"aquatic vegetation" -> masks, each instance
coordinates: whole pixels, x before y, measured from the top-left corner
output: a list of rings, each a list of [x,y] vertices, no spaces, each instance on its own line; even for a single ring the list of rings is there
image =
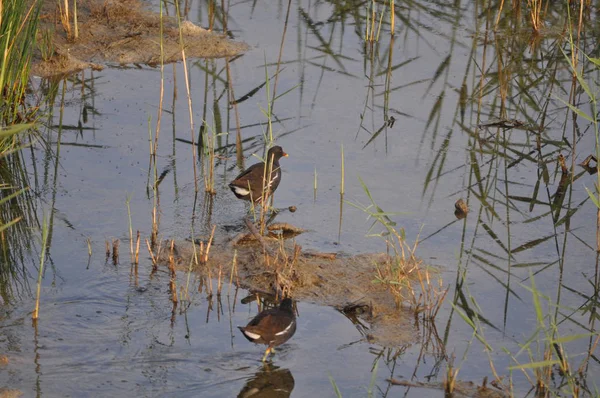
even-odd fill
[[[0,29],[0,44],[3,54],[0,58],[0,88],[4,91],[0,99],[0,119],[2,126],[6,126],[31,121],[37,109],[28,105],[26,99],[26,90],[29,84],[29,73],[35,47],[39,14],[41,5],[41,1],[26,2],[18,0],[1,0],[0,5],[1,20]]]
[[[422,313],[427,321],[434,321],[450,288],[444,286],[441,278],[415,255],[418,245],[418,238],[412,246],[406,243],[406,234],[404,228],[398,228],[396,223],[390,217],[399,214],[384,211],[377,205],[366,184],[359,178],[363,189],[370,201],[369,206],[350,202],[348,203],[366,213],[373,222],[369,230],[369,236],[381,238],[385,243],[388,251],[392,254],[390,260],[386,261],[384,265],[378,265],[374,281],[386,285],[393,296],[397,306],[399,307],[407,301],[417,316]],[[379,232],[373,231],[376,226],[383,229]],[[414,284],[418,284],[418,289],[415,289]]]
[[[280,36],[264,45],[265,56],[248,53],[243,58],[190,60],[185,42],[174,49],[188,59],[183,82],[181,65],[173,67],[172,79],[160,61],[160,99],[92,96],[94,83],[114,90],[118,66],[93,77],[79,75],[64,81],[60,120],[49,119],[49,147],[41,162],[34,147],[30,164],[45,166],[20,173],[41,181],[34,189],[50,206],[60,223],[57,236],[74,247],[53,247],[57,276],[80,274],[68,253],[87,249],[88,275],[122,282],[123,311],[103,312],[102,321],[121,328],[117,344],[126,358],[144,359],[144,374],[125,368],[123,379],[136,379],[135,393],[145,395],[144,385],[176,387],[181,354],[187,375],[205,353],[216,356],[220,366],[204,365],[207,373],[230,371],[232,363],[255,360],[228,354],[237,342],[221,316],[235,317],[236,297],[223,296],[242,285],[270,292],[279,289],[322,304],[335,305],[350,328],[347,341],[327,341],[337,353],[324,355],[310,383],[327,382],[327,370],[336,395],[341,396],[360,372],[373,375],[362,379],[364,395],[418,394],[417,388],[436,388],[449,394],[495,392],[500,396],[596,396],[598,279],[597,240],[598,175],[597,74],[595,5],[584,2],[367,2],[334,1],[325,3],[287,2],[264,12]],[[226,186],[249,153],[263,154],[276,141],[298,155],[285,165],[285,201],[293,201],[299,213],[278,216],[312,231],[293,242],[252,227],[260,245],[244,247],[234,236],[246,228]],[[72,224],[79,198],[73,186],[91,196],[106,189],[106,180],[93,173],[72,171],[86,165],[95,150],[127,172],[124,189],[114,180],[114,191],[131,192],[138,182],[135,163],[147,158],[132,155],[146,138],[137,131],[140,119],[134,105],[144,106],[158,106],[157,128],[148,134],[150,162],[145,197],[135,192],[135,204],[126,199],[127,216],[121,193],[115,206],[96,216],[86,211],[100,201],[83,201],[85,215]],[[210,0],[176,12],[183,19],[197,19],[238,39],[255,20],[240,20],[262,4],[235,3],[231,5]],[[107,265],[93,259],[96,226],[88,226],[116,210],[119,225],[108,232]],[[3,214],[5,236],[17,245],[2,245],[5,252],[28,245],[18,240],[21,212]],[[276,369],[236,367],[234,380],[275,381]],[[363,239],[365,218],[389,255],[352,255],[374,245]],[[114,132],[110,105],[127,103],[127,138]],[[17,188],[0,201],[4,206],[36,203],[30,193]],[[348,349],[364,361],[345,376],[334,374]],[[129,239],[132,267],[128,276],[119,260],[119,239]],[[190,256],[178,257],[179,241],[160,239],[160,233],[191,242]],[[90,368],[89,377],[105,377],[101,355],[93,363],[77,360]],[[42,59],[51,56],[53,47],[47,31],[41,34]],[[63,128],[75,131],[69,152],[61,151]],[[165,377],[155,372],[157,347],[167,360]],[[207,332],[212,314],[225,326],[219,335]],[[171,118],[171,137],[159,136],[162,118]],[[105,129],[85,127],[88,110]],[[67,295],[53,291],[58,302],[76,306]],[[145,238],[149,255],[139,259],[140,240]],[[290,392],[291,370],[280,369]],[[293,90],[297,103],[276,94]],[[141,73],[158,79],[158,70],[145,69]],[[50,368],[38,384],[47,389]],[[187,127],[188,115],[203,123]],[[202,178],[208,195],[197,195]],[[332,251],[312,253],[299,245]],[[229,12],[237,18],[227,31]],[[409,343],[397,338],[399,333],[409,334]],[[69,289],[68,276],[57,289]],[[206,317],[198,316],[198,307],[207,308]],[[361,210],[348,212],[344,201]],[[172,102],[162,98],[172,87]],[[300,325],[311,331],[317,321]],[[409,207],[412,214],[391,213]],[[293,356],[304,350],[291,344]],[[80,180],[57,180],[63,174]],[[23,264],[27,256],[12,256]],[[80,102],[80,115],[72,104]]]

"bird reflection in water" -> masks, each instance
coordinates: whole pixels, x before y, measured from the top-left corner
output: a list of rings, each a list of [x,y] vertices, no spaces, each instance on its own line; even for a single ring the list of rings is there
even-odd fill
[[[264,363],[259,369],[254,376],[248,380],[238,395],[238,398],[285,398],[289,397],[294,387],[295,383],[294,379],[289,369],[282,369],[270,363]]]

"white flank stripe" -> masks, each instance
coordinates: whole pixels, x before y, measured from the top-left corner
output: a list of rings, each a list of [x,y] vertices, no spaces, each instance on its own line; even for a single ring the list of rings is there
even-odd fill
[[[261,338],[261,335],[247,331],[244,331],[244,334],[250,338],[255,340]]]
[[[290,328],[294,325],[294,321],[293,320],[287,328],[282,331],[275,334],[277,336],[284,334],[289,331]]]
[[[240,195],[244,196],[249,194],[251,192],[247,189],[246,189],[239,187],[235,186],[234,189],[237,194]]]

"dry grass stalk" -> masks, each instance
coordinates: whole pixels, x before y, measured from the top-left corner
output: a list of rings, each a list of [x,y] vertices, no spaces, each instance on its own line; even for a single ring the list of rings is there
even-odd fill
[[[535,33],[539,33],[543,25],[543,21],[542,10],[543,0],[527,0],[528,5],[530,9],[530,16],[532,24],[533,29]]]
[[[390,9],[390,31],[393,36],[395,32],[395,1],[393,0],[391,0]]]
[[[177,289],[176,284],[176,272],[174,256],[174,240],[171,240],[170,244],[169,257],[169,262],[170,280],[169,287],[170,285],[171,298],[175,308],[176,303],[178,303]]]
[[[367,17],[366,30],[365,37],[366,41],[371,42],[371,44],[374,40],[375,22],[375,17],[376,15],[374,5],[375,5],[374,1],[371,5],[371,11],[370,15],[367,11]]]
[[[287,253],[284,239],[280,236],[279,243],[279,249],[277,252],[277,256],[273,258],[273,262],[275,265],[275,274],[277,294],[281,293],[282,297],[291,296],[292,289],[295,277],[295,267],[302,251],[302,247],[300,245],[294,244],[293,252],[291,256]]]
[[[497,29],[499,23],[500,17],[501,14],[504,6],[504,0],[501,0],[501,1],[497,14],[496,18],[495,23],[494,29]]]
[[[216,227],[216,225],[213,225],[213,226],[209,240],[206,247],[206,251],[202,256],[202,262],[207,263],[208,261],[209,254],[212,243],[213,240]]]
[[[452,355],[448,361],[447,366],[446,376],[444,380],[444,389],[447,396],[452,396],[455,389],[457,378],[460,368],[454,370],[454,355]]]
[[[119,263],[119,252],[120,240],[118,239],[114,239],[112,243],[112,248],[113,248],[112,252],[112,256],[113,264],[116,265]]]
[[[236,286],[240,286],[239,280],[239,276],[237,272],[237,250],[234,250],[234,254],[232,262],[232,267],[230,273],[230,279],[228,289],[228,295],[229,295],[233,280],[233,276],[235,275],[236,279]]]
[[[383,18],[385,14],[385,5],[384,10],[379,13],[379,19],[377,22],[377,13],[375,9],[377,3],[373,1],[370,3],[371,11],[367,10],[366,21],[365,42],[372,46],[374,43],[379,41],[379,37],[382,25],[383,25]],[[395,25],[395,5],[392,0],[390,3],[390,21],[391,27],[390,32],[392,36],[394,35]]]
[[[135,261],[136,266],[139,262],[140,241],[140,232],[138,229],[137,234],[136,242]]]
[[[215,15],[215,0],[209,0],[208,9],[208,15],[209,25],[208,29],[209,31],[213,31],[214,27]]]
[[[207,287],[206,289],[208,298],[211,298],[213,293],[212,280],[212,271],[211,267],[208,263],[209,255],[213,240],[216,228],[214,224],[208,241],[205,246],[204,241],[200,241],[198,253],[197,254],[196,248],[196,244],[193,245],[193,261],[197,264],[204,264],[206,267],[206,271],[207,275],[206,280]],[[219,264],[217,294],[220,295],[222,287],[222,264]],[[202,290],[203,279],[201,278],[198,290],[201,294]]]
[[[157,210],[156,205],[154,205],[152,211],[152,226],[151,239],[152,247],[155,247],[158,241],[158,229],[157,214]]]
[[[391,238],[387,240],[388,249],[391,248],[394,253],[393,258],[386,262],[384,266],[377,266],[377,277],[379,281],[385,283],[392,294],[398,308],[404,302],[408,301],[417,314],[424,313],[426,318],[430,320],[435,319],[448,292],[448,288],[444,289],[442,280],[438,277],[437,282],[433,282],[429,270],[423,267],[422,261],[417,259],[415,253],[418,246],[418,239],[412,247],[407,245],[402,236],[395,230],[391,228]],[[418,280],[420,289],[416,291],[411,284],[413,280]]]
[[[131,263],[134,263],[134,250],[133,246],[134,244],[133,237],[133,233],[131,215],[131,210],[130,205],[131,195],[128,194],[126,197],[126,203],[128,218],[129,233],[130,253],[130,259]]]
[[[73,13],[74,33],[74,39],[77,40],[79,36],[78,24],[77,9],[77,0],[74,0]],[[64,0],[67,1],[69,0]]]
[[[156,271],[158,267],[157,262],[157,258],[154,254],[151,247],[150,241],[148,239],[144,240],[146,241],[147,248],[150,255],[153,267],[153,271],[151,272],[156,272]]]
[[[206,289],[207,295],[207,299],[212,299],[213,294],[212,275],[211,269],[212,268],[208,267],[208,272],[206,281],[207,283]]]
[[[218,276],[217,289],[217,295],[219,298],[221,294],[222,284],[222,264],[220,261],[219,264]]]
[[[208,299],[212,298],[213,293],[212,280],[212,272],[211,267],[207,264],[208,259],[208,255],[210,250],[210,246],[212,242],[214,231],[214,225],[213,229],[205,250],[204,242],[200,242],[200,263],[205,264],[207,270],[206,287],[207,297]]]
[[[548,384],[551,380],[552,372],[552,366],[542,366],[534,368],[534,372],[536,379],[535,386],[536,396],[544,397],[548,395],[549,391]],[[547,346],[544,352],[544,361],[550,361],[552,357],[551,349]]]
[[[68,0],[64,0],[64,8],[62,7],[60,1],[58,4],[59,8],[59,12],[61,23],[65,32],[67,36],[67,40],[71,41],[73,39],[72,32],[71,23],[70,25],[69,5]]]

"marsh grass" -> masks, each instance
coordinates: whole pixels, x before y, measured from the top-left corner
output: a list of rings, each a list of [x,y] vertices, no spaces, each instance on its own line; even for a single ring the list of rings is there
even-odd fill
[[[584,111],[575,105],[575,99],[573,97],[566,101],[559,97],[556,98],[570,109],[574,117],[580,117],[586,120],[592,124],[595,141],[595,155],[596,159],[600,159],[600,132],[598,116],[598,107],[597,94],[587,82],[583,74],[583,68],[579,65],[575,54],[578,53],[572,33],[573,29],[570,29],[569,42],[571,53],[571,58],[561,49],[562,54],[568,65],[575,80],[584,91],[588,98],[591,106],[589,113]],[[596,193],[586,187],[589,196],[600,212],[600,172],[597,172]],[[593,65],[597,71],[600,70],[600,58],[589,57],[588,55],[584,54],[587,63]],[[597,250],[600,250],[600,241],[598,244]],[[600,217],[597,221],[600,222]]]
[[[544,2],[543,0],[526,0],[529,8],[530,21],[532,25],[534,32],[539,33],[543,25],[544,20],[543,18],[543,14],[542,10]]]
[[[37,42],[40,53],[42,60],[46,61],[46,62],[50,60],[55,54],[54,37],[53,39],[54,34],[54,30],[51,28],[44,28],[38,33],[39,37]]]
[[[176,16],[178,24],[179,37],[180,49],[182,57],[182,63],[184,71],[184,78],[186,89],[188,108],[190,127],[192,156],[195,192],[199,192],[197,172],[197,165],[195,134],[192,100],[188,68],[187,58],[185,54],[185,44],[183,39],[182,26],[182,16],[180,10],[179,2],[177,0],[175,3],[176,12]]]
[[[529,383],[536,396],[597,396],[596,386],[589,386],[585,379],[585,371],[593,360],[594,352],[600,339],[600,335],[596,330],[584,333],[562,335],[555,317],[556,302],[553,298],[542,293],[536,286],[534,273],[530,273],[530,286],[522,285],[531,295],[531,303],[536,323],[536,327],[529,336],[524,336],[524,341],[520,342],[518,352],[511,352],[507,347],[500,347],[502,351],[509,357],[512,363],[508,369],[509,373],[507,377],[499,375],[494,364],[494,359],[497,359],[497,352],[492,343],[487,340],[484,332],[485,328],[477,313],[469,314],[459,308],[455,307],[459,314],[472,329],[474,338],[484,345],[490,368],[496,379],[497,384],[512,395],[516,393],[513,389],[513,382],[514,372],[520,372]],[[564,345],[580,340],[589,338],[593,340],[588,352],[583,355],[575,355],[571,359]],[[447,373],[457,375],[460,367],[454,370],[453,362],[449,361]],[[570,363],[577,357],[581,359],[577,366]],[[471,295],[470,300],[476,302]]]
[[[31,111],[25,102],[25,95],[29,80],[29,73],[34,50],[36,46],[36,39],[39,13],[41,6],[41,1],[28,2],[20,0],[0,0],[0,48],[2,48],[2,56],[0,56],[0,88],[2,92],[0,99],[0,118],[3,126],[10,125],[23,121],[24,115],[29,115]]]
[[[368,206],[347,202],[352,206],[366,213],[373,222],[369,230],[369,236],[381,238],[385,243],[388,251],[391,255],[389,260],[383,266],[377,265],[374,283],[384,284],[393,296],[397,307],[401,306],[405,303],[409,304],[416,314],[422,314],[426,320],[434,320],[438,313],[448,292],[448,287],[444,288],[442,279],[439,274],[425,266],[421,260],[416,257],[415,253],[418,246],[418,238],[412,246],[407,244],[404,228],[398,229],[396,223],[389,217],[400,214],[386,212],[376,204],[367,186],[359,176],[360,183],[370,202]],[[376,226],[382,228],[381,232],[371,233]],[[413,286],[418,281],[418,290]]]
[[[371,1],[367,3],[366,15],[365,30],[365,35],[364,39],[366,43],[372,44],[379,41],[379,38],[383,22],[383,18],[385,13],[385,9],[380,11],[378,9],[378,2],[374,1]]]

